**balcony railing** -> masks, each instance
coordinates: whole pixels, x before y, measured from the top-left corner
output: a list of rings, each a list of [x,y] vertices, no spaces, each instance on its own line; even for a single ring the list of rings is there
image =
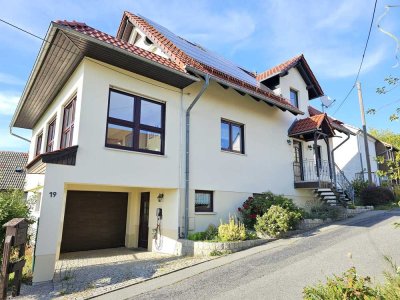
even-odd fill
[[[294,177],[295,187],[306,187],[312,188],[317,187],[328,186],[331,182],[331,169],[328,161],[305,160],[301,162],[293,162]],[[303,186],[302,183],[306,184]]]

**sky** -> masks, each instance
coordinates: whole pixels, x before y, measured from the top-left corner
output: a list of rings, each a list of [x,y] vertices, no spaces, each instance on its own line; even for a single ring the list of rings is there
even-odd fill
[[[361,120],[357,94],[355,89],[338,112],[333,115],[354,83],[366,41],[375,0],[346,0],[342,1],[320,0],[278,0],[222,1],[204,0],[200,1],[156,0],[71,1],[17,0],[10,1],[0,0],[0,18],[42,37],[46,36],[51,20],[74,20],[82,22],[110,34],[115,35],[124,10],[140,14],[166,27],[175,33],[226,57],[242,67],[259,73],[299,54],[304,54],[326,95],[336,100],[326,112],[346,123],[361,127]],[[385,16],[381,18],[387,5],[400,6],[400,1],[378,0],[375,20],[360,77],[362,87],[365,109],[375,108],[378,112],[374,115],[366,114],[368,128],[389,129],[400,134],[399,121],[390,122],[389,117],[400,105],[400,87],[384,95],[377,94],[376,89],[385,85],[384,79],[390,75],[400,77],[400,68],[397,64],[395,40],[380,31],[378,26],[400,38],[400,7],[392,7]],[[22,93],[42,44],[40,40],[0,23],[0,150],[28,151],[28,143],[9,135],[9,125],[17,104]],[[32,133],[28,130],[14,129],[15,132],[29,138]],[[321,109],[321,102],[317,99],[311,101],[311,105]]]

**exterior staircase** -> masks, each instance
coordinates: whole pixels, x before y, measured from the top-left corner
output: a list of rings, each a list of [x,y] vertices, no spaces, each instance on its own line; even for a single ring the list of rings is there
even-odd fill
[[[319,188],[314,190],[315,196],[322,201],[327,204],[331,206],[338,206],[340,205],[345,207],[349,204],[353,202],[352,201],[347,195],[345,191],[341,189],[329,188]]]

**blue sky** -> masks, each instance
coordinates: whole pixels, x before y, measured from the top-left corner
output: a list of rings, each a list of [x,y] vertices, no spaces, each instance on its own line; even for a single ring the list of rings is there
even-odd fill
[[[144,15],[187,39],[198,43],[232,60],[239,65],[253,71],[261,72],[300,53],[304,54],[326,94],[337,101],[327,112],[332,114],[353,84],[358,68],[365,42],[374,2],[373,0],[317,1],[278,0],[226,1],[164,1],[160,0],[68,1],[10,1],[0,0],[0,17],[40,36],[44,37],[51,21],[61,19],[81,21],[115,36],[124,9]],[[9,135],[8,128],[11,118],[40,48],[41,41],[0,23],[0,150],[27,151],[28,144]],[[366,109],[383,107],[374,115],[367,115],[368,127],[391,130],[400,133],[399,121],[390,122],[389,117],[400,104],[400,89],[395,89],[387,95],[379,95],[375,92],[377,87],[384,85],[383,79],[389,75],[400,76],[400,67],[396,67],[395,51],[396,47],[395,41],[379,31],[375,22],[360,79],[362,86]],[[345,122],[357,126],[361,124],[356,90],[349,97],[342,109],[334,116]],[[400,37],[400,8],[392,8],[381,22],[382,27]],[[385,5],[400,5],[400,1],[378,0],[376,20],[383,14]],[[16,132],[30,138],[30,131],[17,129]],[[320,108],[319,100],[313,100],[311,104]]]

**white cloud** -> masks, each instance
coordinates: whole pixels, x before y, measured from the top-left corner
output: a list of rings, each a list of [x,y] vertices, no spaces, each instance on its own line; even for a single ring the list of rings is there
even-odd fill
[[[23,85],[25,82],[22,80],[10,74],[2,73],[0,71],[0,83],[1,83],[9,85]]]
[[[5,115],[12,115],[14,112],[17,106],[20,97],[18,96],[14,93],[4,92],[0,92],[0,114]]]

